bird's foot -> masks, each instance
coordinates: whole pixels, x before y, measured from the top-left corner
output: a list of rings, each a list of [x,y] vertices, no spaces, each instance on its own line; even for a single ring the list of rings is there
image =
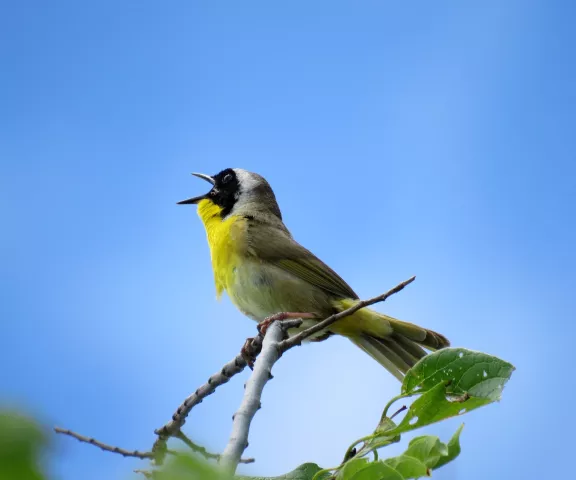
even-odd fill
[[[258,324],[257,328],[260,335],[265,336],[267,330],[270,325],[275,321],[280,321],[290,319],[306,319],[317,318],[314,314],[309,313],[295,312],[280,312],[265,318],[263,321]]]
[[[257,355],[254,351],[252,344],[254,340],[253,336],[246,339],[246,340],[242,348],[240,353],[243,358],[250,369],[253,370],[255,360]]]
[[[260,336],[264,337],[269,326],[275,321],[279,321],[291,319],[309,319],[316,318],[315,314],[298,312],[281,312],[265,318],[263,321],[258,324],[257,328]],[[247,338],[241,350],[241,355],[250,369],[253,369],[257,354],[252,346],[254,339],[253,337]]]

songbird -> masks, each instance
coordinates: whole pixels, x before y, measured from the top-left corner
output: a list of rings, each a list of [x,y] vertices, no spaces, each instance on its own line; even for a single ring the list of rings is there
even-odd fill
[[[353,289],[333,270],[308,250],[295,241],[285,225],[274,193],[268,182],[261,175],[237,168],[228,168],[213,176],[197,173],[192,174],[212,184],[211,190],[206,194],[178,202],[178,204],[198,204],[198,214],[204,225],[210,250],[217,297],[225,290],[236,307],[247,316],[258,322],[266,322],[277,317],[278,312],[284,312],[282,318],[303,318],[301,330],[355,304],[360,299]],[[402,321],[364,307],[351,315],[338,320],[312,340],[321,341],[336,333],[346,337],[376,360],[401,381],[405,373],[421,358],[428,353],[423,349],[436,350],[449,346],[449,342],[443,335],[408,322]]]

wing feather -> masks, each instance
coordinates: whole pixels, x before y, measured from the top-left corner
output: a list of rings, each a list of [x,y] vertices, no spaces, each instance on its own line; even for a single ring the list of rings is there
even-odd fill
[[[295,241],[286,230],[269,225],[260,224],[255,228],[248,228],[248,247],[250,252],[259,259],[273,264],[285,271],[313,285],[339,297],[357,299],[357,295],[347,283],[333,270],[308,250]]]

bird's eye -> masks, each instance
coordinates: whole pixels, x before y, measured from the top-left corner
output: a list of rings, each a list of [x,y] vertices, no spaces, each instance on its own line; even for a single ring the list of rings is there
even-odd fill
[[[222,182],[224,184],[225,184],[229,182],[232,178],[232,176],[231,174],[227,174],[223,177]]]

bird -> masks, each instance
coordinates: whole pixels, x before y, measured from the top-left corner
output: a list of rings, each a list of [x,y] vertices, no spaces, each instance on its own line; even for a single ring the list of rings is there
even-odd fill
[[[227,168],[214,175],[191,173],[211,184],[211,189],[205,194],[176,202],[180,205],[197,205],[197,212],[204,226],[209,247],[217,298],[225,291],[235,306],[245,315],[262,325],[271,319],[288,318],[302,318],[301,326],[287,332],[292,335],[321,321],[331,315],[349,308],[359,301],[358,295],[338,274],[315,255],[296,241],[284,223],[276,197],[268,181],[260,175],[240,168]],[[392,317],[368,308],[362,308],[351,315],[340,319],[308,340],[321,341],[338,334],[349,339],[401,381],[408,370],[429,352],[447,347],[451,344],[443,334]]]

